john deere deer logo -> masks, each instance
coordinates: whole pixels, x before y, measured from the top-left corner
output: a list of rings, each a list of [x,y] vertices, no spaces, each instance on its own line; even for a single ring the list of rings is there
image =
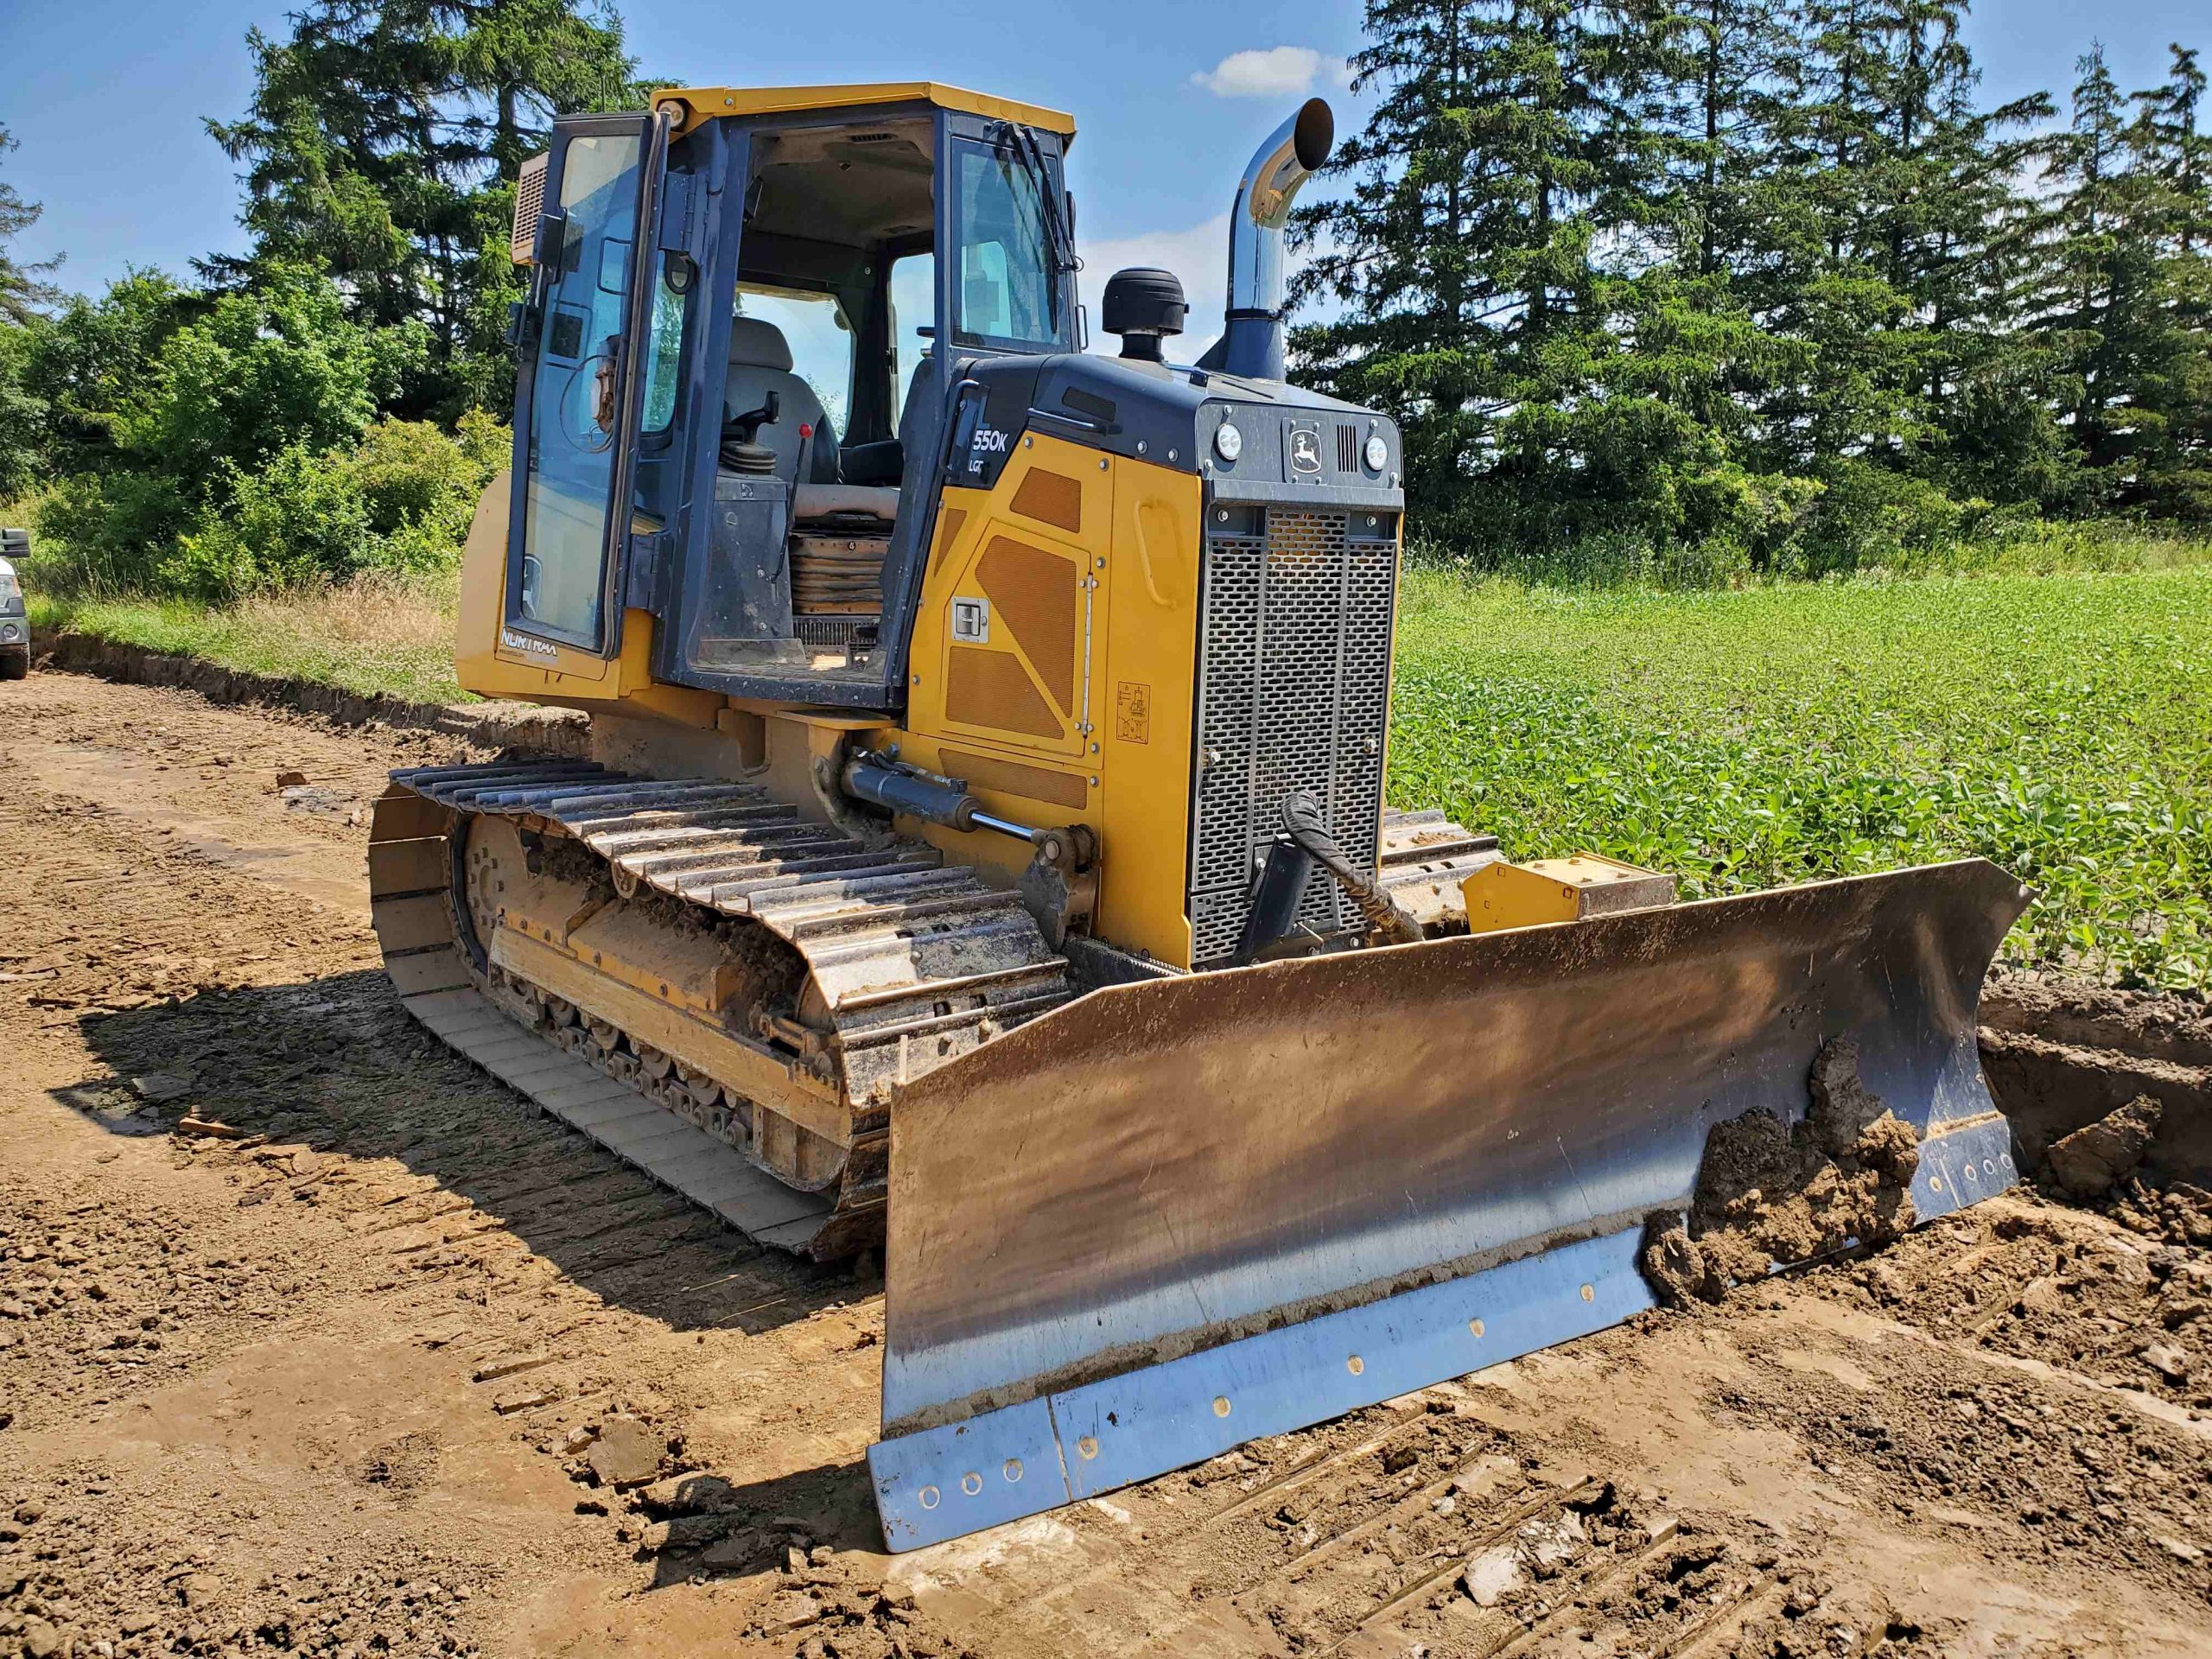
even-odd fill
[[[1318,432],[1312,428],[1298,427],[1290,430],[1290,459],[1292,469],[1300,474],[1319,474],[1322,468],[1322,457]]]

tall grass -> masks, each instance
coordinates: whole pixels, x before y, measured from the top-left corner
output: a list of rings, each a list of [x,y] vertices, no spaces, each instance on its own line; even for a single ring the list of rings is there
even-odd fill
[[[73,628],[150,650],[201,658],[234,669],[421,701],[447,702],[468,700],[454,679],[453,660],[458,582],[456,575],[404,577],[371,573],[342,583],[314,584],[276,592],[256,592],[223,607],[182,600],[91,594],[60,597],[38,591],[35,568],[28,586],[35,629]]]
[[[1681,592],[1759,587],[1804,581],[1875,582],[1953,575],[2039,575],[2077,572],[2153,571],[2212,563],[2212,536],[2122,520],[2046,521],[1993,515],[1971,534],[1916,548],[1892,547],[1878,559],[1847,571],[1808,572],[1792,564],[1761,568],[1739,548],[1726,544],[1661,547],[1633,536],[1594,537],[1500,565],[1414,537],[1407,549],[1408,567],[1470,578],[1491,575],[1534,586],[1581,591],[1636,589]]]

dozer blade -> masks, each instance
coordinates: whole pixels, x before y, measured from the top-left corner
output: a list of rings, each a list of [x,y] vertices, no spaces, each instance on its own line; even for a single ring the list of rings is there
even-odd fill
[[[2012,1141],[1979,1068],[1975,1014],[1983,976],[2026,893],[2004,870],[1975,860],[1594,919],[1113,987],[1064,1007],[906,1088],[893,1113],[883,1437],[869,1458],[887,1543],[904,1550],[1089,1497],[1615,1324],[1656,1304],[1636,1265],[1646,1217],[1688,1207],[1709,1128],[1753,1109],[1802,1118],[1814,1059],[1829,1039],[1855,1039],[1862,1081],[1924,1136],[1911,1198],[1924,1220],[2010,1184]]]

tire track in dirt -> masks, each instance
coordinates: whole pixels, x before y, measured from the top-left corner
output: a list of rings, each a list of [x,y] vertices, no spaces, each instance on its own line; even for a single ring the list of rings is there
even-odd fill
[[[1664,1315],[1240,1452],[1128,1491],[894,1560],[880,1555],[861,1456],[875,1426],[882,1304],[873,1283],[764,1255],[526,1106],[407,1020],[378,974],[363,909],[318,900],[359,880],[362,805],[390,766],[448,758],[445,741],[211,708],[188,695],[37,676],[26,704],[49,755],[0,810],[22,895],[0,949],[0,1039],[19,1064],[0,1084],[0,1643],[43,1624],[86,1652],[696,1653],[1034,1659],[1070,1652],[1252,1655],[2194,1653],[2209,1592],[2198,1564],[2158,1541],[2205,1537],[2195,1287],[2207,1253],[2090,1212],[2021,1199],[1973,1212],[1866,1261],[1810,1268],[1696,1315]],[[2153,1334],[2182,1355],[2181,1382],[2144,1363],[2137,1339]],[[287,800],[276,776],[296,769],[321,794]],[[1956,1444],[1966,1424],[2004,1441],[1971,1457]],[[237,1137],[174,1133],[188,1111]],[[2039,1523],[2018,1513],[2029,1486],[2050,1494]],[[162,834],[173,811],[214,834]]]
[[[52,791],[0,804],[0,836],[28,854],[22,931],[0,944],[0,1028],[35,1052],[7,1112],[11,1140],[91,1128],[63,1157],[11,1158],[0,1177],[7,1247],[0,1279],[22,1317],[0,1319],[0,1408],[12,1414],[0,1452],[8,1491],[118,1442],[133,1410],[162,1415],[178,1389],[308,1332],[419,1352],[495,1444],[541,1448],[550,1479],[535,1483],[559,1538],[546,1565],[577,1562],[574,1529],[593,1529],[580,1559],[596,1573],[639,1580],[642,1524],[566,1477],[564,1450],[599,1421],[632,1416],[660,1435],[690,1402],[655,1386],[679,1366],[639,1351],[801,1320],[851,1294],[847,1281],[774,1262],[565,1131],[531,1118],[508,1092],[423,1037],[388,993],[361,911],[297,901],[359,888],[360,830],[346,824],[346,791],[365,798],[390,764],[422,753],[415,738],[379,756],[304,724],[197,709],[191,697],[37,680],[41,741],[67,762],[29,769]],[[73,1569],[16,1587],[26,1601],[118,1651],[153,1650],[188,1635],[289,1629],[235,1573],[209,1574],[192,1606],[157,1595],[86,1602]],[[482,1605],[452,1621],[378,1621],[374,1632],[399,1651],[435,1651],[453,1630],[485,1623]],[[467,1527],[424,1526],[419,1504],[409,1530],[480,1584],[505,1576],[465,1547]],[[162,831],[172,805],[196,823],[222,825],[232,851],[284,848],[282,860],[219,856]],[[338,810],[303,822],[275,783],[292,769],[329,779]],[[286,1535],[312,1510],[346,1515],[359,1483],[326,1488],[319,1468]],[[364,1453],[351,1464],[383,1468],[379,1492],[414,1487],[422,1458]],[[58,1514],[10,1525],[33,1555],[67,1531]],[[205,762],[163,766],[132,756],[142,733]],[[187,1110],[240,1136],[156,1138]],[[154,1497],[108,1487],[99,1507],[139,1514]],[[232,1407],[213,1406],[192,1428],[220,1440]],[[371,1445],[436,1446],[399,1432]],[[57,1180],[80,1184],[72,1202],[48,1197]],[[614,1515],[574,1516],[577,1499]]]

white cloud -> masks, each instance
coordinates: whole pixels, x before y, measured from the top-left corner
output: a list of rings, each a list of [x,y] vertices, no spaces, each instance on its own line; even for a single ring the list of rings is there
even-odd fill
[[[1330,56],[1308,47],[1281,46],[1269,48],[1249,48],[1229,54],[1211,70],[1192,74],[1191,82],[1222,97],[1285,97],[1310,93],[1318,79],[1340,87],[1349,85],[1350,73],[1344,60]]]
[[[1191,306],[1185,334],[1166,343],[1166,355],[1175,362],[1193,362],[1223,332],[1226,289],[1230,219],[1226,212],[1200,224],[1183,229],[1148,232],[1128,237],[1087,243],[1083,248],[1084,264],[1079,284],[1082,299],[1088,307],[1093,336],[1092,349],[1111,354],[1119,353],[1119,340],[1103,332],[1101,302],[1105,283],[1116,271],[1139,265],[1169,270],[1180,279]]]
[[[1088,308],[1092,335],[1090,350],[1111,355],[1119,353],[1119,340],[1103,332],[1101,303],[1105,283],[1116,271],[1137,265],[1172,270],[1182,282],[1190,307],[1185,334],[1166,342],[1166,354],[1172,362],[1193,363],[1222,335],[1226,297],[1230,216],[1224,213],[1188,228],[1154,231],[1083,245],[1084,267],[1079,280],[1079,296]],[[1334,315],[1337,307],[1325,302],[1301,309],[1296,321]],[[1313,257],[1311,249],[1289,254],[1286,276],[1294,275]]]

